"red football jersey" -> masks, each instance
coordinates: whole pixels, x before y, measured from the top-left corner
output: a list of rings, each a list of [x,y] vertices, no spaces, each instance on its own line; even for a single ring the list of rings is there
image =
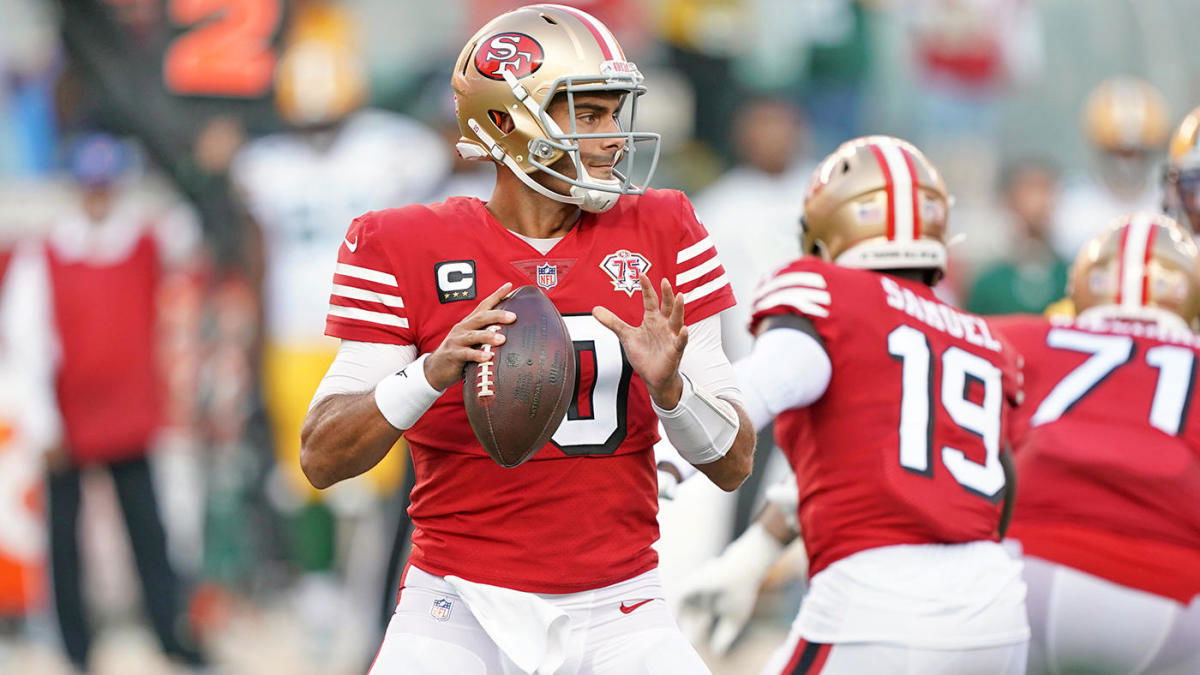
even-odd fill
[[[799,518],[813,576],[841,558],[863,550],[896,544],[951,543],[995,539],[1006,479],[998,457],[1009,409],[1018,396],[1015,354],[991,335],[984,320],[943,304],[926,285],[875,272],[845,268],[809,256],[789,264],[759,286],[751,324],[755,326],[771,315],[794,313],[812,320],[833,365],[827,392],[811,406],[785,411],[776,418],[776,438],[795,471],[800,489]]]
[[[578,353],[577,398],[551,442],[523,465],[508,470],[495,463],[480,446],[467,420],[460,383],[452,387],[405,434],[414,459],[416,482],[409,511],[415,525],[411,561],[425,571],[532,592],[561,593],[596,588],[635,576],[656,566],[657,488],[652,446],[657,440],[657,421],[645,386],[626,360],[618,337],[590,316],[594,306],[603,305],[631,324],[640,325],[643,313],[639,279],[644,273],[657,285],[666,277],[685,300],[685,320],[691,324],[732,306],[733,295],[715,249],[685,196],[677,191],[650,190],[640,197],[625,196],[607,214],[583,214],[573,229],[544,256],[498,222],[478,199],[454,198],[442,203],[369,213],[353,222],[340,251],[327,325],[328,335],[349,340],[417,345],[420,354],[434,351],[454,325],[503,282],[540,285],[563,315]]]
[[[1015,443],[1019,482],[1017,506],[1011,532],[1028,554],[1058,562],[1116,582],[1188,602],[1200,589],[1200,411],[1191,405],[1197,393],[1196,364],[1200,340],[1188,332],[1164,333],[1147,324],[1118,321],[1092,322],[1052,321],[1039,317],[1013,317],[993,320],[993,324],[1023,356],[1026,398],[1016,417],[1021,431]]]

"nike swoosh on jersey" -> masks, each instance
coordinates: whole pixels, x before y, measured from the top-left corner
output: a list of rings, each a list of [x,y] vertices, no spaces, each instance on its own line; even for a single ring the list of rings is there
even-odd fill
[[[646,599],[631,605],[627,605],[623,603],[619,606],[620,611],[624,614],[628,614],[632,612],[638,608],[652,601],[652,599]]]
[[[347,249],[352,253],[356,252],[358,244],[357,239],[352,242],[348,239],[344,239],[344,243]]]

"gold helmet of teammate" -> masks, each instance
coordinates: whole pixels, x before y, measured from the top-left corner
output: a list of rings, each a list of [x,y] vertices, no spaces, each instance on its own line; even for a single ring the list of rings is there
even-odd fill
[[[1151,174],[1155,154],[1164,146],[1169,130],[1168,106],[1162,94],[1151,83],[1135,78],[1113,78],[1102,82],[1092,90],[1084,106],[1082,122],[1087,139],[1098,152],[1095,160],[1101,177],[1111,190],[1127,196],[1137,194],[1144,189]]]
[[[819,255],[840,265],[869,269],[936,269],[934,280],[939,279],[947,264],[946,233],[950,198],[941,176],[920,150],[908,142],[890,136],[868,136],[847,141],[818,165],[807,189],[802,224],[803,252]]]
[[[467,159],[490,159],[506,166],[527,186],[545,196],[595,212],[606,211],[624,194],[642,194],[655,169],[658,157],[659,134],[633,131],[637,99],[645,92],[642,73],[627,58],[606,25],[579,9],[551,4],[525,6],[494,18],[470,39],[458,57],[451,79],[461,136],[456,148]],[[612,178],[602,179],[589,175],[580,156],[579,139],[623,138],[625,167],[632,167],[636,141],[650,141],[653,154],[643,178],[635,183],[630,176],[614,170]],[[575,95],[612,91],[624,96],[622,128],[613,133],[589,134],[575,132]],[[546,111],[558,94],[566,96],[572,128],[562,130]],[[561,194],[542,185],[529,175],[540,170],[570,185],[569,194]],[[575,178],[551,167],[566,155],[574,165]],[[511,119],[513,129],[505,134],[500,125],[505,116]]]
[[[364,105],[367,98],[367,83],[363,65],[355,47],[355,33],[352,19],[341,6],[323,2],[300,4],[288,33],[285,46],[276,70],[275,93],[276,106],[282,118],[291,125],[299,127],[323,126],[337,121]]]
[[[1200,251],[1190,233],[1169,216],[1151,212],[1140,212],[1120,217],[1109,227],[1086,244],[1077,257],[1072,268],[1068,287],[1069,295],[1079,315],[1088,314],[1142,320],[1161,320],[1174,315],[1193,327],[1200,312]]]
[[[1200,235],[1200,107],[1196,107],[1188,114],[1176,129],[1168,147],[1168,160],[1165,177],[1164,193],[1166,211],[1182,224],[1189,226],[1194,234]]]

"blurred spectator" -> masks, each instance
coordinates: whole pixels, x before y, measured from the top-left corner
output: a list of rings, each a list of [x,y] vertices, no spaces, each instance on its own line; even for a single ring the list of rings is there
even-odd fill
[[[917,98],[920,129],[919,134],[925,144],[935,140],[967,135],[994,135],[999,121],[998,105],[1009,84],[1030,80],[1040,71],[1043,51],[1041,31],[1034,5],[1030,0],[919,0],[908,5],[912,13],[914,57],[923,92]]]
[[[453,196],[473,197],[485,201],[489,199],[494,188],[496,167],[489,163],[465,160],[454,151],[449,172],[444,177],[422,201],[427,202],[439,202]],[[453,148],[460,138],[460,132],[455,116],[448,110],[446,116],[438,128],[444,147]],[[451,100],[447,92],[446,101]]]
[[[846,139],[861,135],[862,102],[873,55],[870,41],[868,13],[880,0],[809,0],[799,3],[788,0],[751,0],[754,39],[737,60],[737,74],[749,89],[761,92],[790,92],[805,110],[812,126],[814,150],[819,154],[831,151]]]
[[[322,494],[311,487],[299,468],[300,428],[313,394],[337,352],[338,341],[323,336],[338,246],[357,247],[357,241],[342,240],[351,222],[367,211],[402,206],[424,199],[446,176],[450,163],[449,149],[435,132],[408,117],[364,107],[368,92],[352,21],[343,6],[322,2],[305,2],[297,6],[276,73],[276,104],[280,115],[294,130],[260,138],[248,144],[234,160],[231,176],[250,218],[251,247],[261,252],[263,327],[263,388],[274,437],[276,463],[270,494],[288,518],[292,561],[304,575],[294,599],[307,632],[305,644],[317,661],[357,658],[372,638],[366,629],[367,612],[353,612],[344,581],[338,575],[338,517],[378,514],[376,498],[398,490],[404,467],[404,454],[396,451],[365,475]],[[365,564],[366,570],[384,565],[388,532],[381,535],[377,547],[346,546],[344,556],[377,557]],[[380,581],[348,579],[369,589],[371,607],[375,607]],[[346,563],[346,567],[364,569],[364,564]]]
[[[721,314],[725,348],[732,361],[748,354],[752,342],[747,330],[750,311],[746,300],[751,298],[759,275],[797,257],[799,253],[799,212],[796,201],[802,197],[812,167],[806,158],[808,128],[805,119],[796,107],[784,101],[773,99],[761,99],[744,104],[733,119],[733,140],[739,163],[695,198],[696,209],[720,251],[736,295],[741,301],[738,306]]]
[[[1152,177],[1169,133],[1169,115],[1166,101],[1160,92],[1148,82],[1134,78],[1114,78],[1103,82],[1093,89],[1085,104],[1081,122],[1092,151],[1091,174],[1068,185],[1064,192],[1052,242],[1060,256],[1072,260],[1082,244],[1119,216],[1136,211],[1157,211],[1161,204],[1158,187]]]
[[[1065,291],[1070,264],[1055,252],[1049,241],[1059,188],[1058,172],[1048,163],[1038,160],[1027,160],[1010,165],[1002,174],[1001,193],[1003,205],[1007,212],[1012,249],[1006,257],[983,268],[971,288],[966,301],[966,310],[980,314],[1040,313],[1051,303],[1061,298]]]
[[[167,557],[167,544],[148,459],[152,444],[164,421],[164,386],[157,358],[157,298],[163,271],[192,259],[199,243],[197,226],[186,212],[148,213],[121,181],[128,162],[128,150],[112,136],[91,133],[76,144],[69,160],[78,199],[53,224],[44,241],[23,243],[9,270],[11,312],[20,319],[7,324],[18,333],[8,337],[14,359],[23,367],[28,395],[42,413],[30,430],[35,441],[46,450],[52,577],[57,617],[69,659],[76,668],[87,671],[91,637],[83,596],[78,535],[82,472],[102,467],[111,475],[130,536],[146,610],[165,654],[189,666],[203,663],[180,623],[180,583]]]

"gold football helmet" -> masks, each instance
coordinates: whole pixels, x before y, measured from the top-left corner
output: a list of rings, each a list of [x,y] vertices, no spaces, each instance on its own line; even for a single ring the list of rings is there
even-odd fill
[[[1189,232],[1168,216],[1151,212],[1141,212],[1119,217],[1113,224],[1083,247],[1072,267],[1068,289],[1069,295],[1080,317],[1092,316],[1175,322],[1175,316],[1193,328],[1200,313],[1200,251]]]
[[[947,265],[946,230],[950,198],[941,176],[920,150],[908,142],[890,136],[869,136],[847,141],[818,165],[808,187],[802,221],[802,245],[804,252],[818,255],[844,266],[871,269],[934,269],[939,278]]]
[[[363,105],[367,97],[367,82],[361,61],[354,47],[354,27],[351,19],[341,6],[320,2],[301,5],[289,31],[286,45],[276,69],[276,106],[282,118],[291,125],[301,127],[319,126],[339,120]]]
[[[657,165],[659,134],[633,131],[637,99],[645,92],[642,73],[627,58],[607,27],[586,12],[558,4],[528,5],[496,17],[477,32],[460,53],[451,78],[461,136],[456,148],[464,159],[490,159],[504,165],[532,190],[558,201],[575,204],[588,211],[602,212],[612,207],[622,194],[642,194]],[[636,141],[650,141],[654,152],[645,175],[636,185],[630,176],[614,171],[614,179],[596,179],[586,171],[579,153],[579,139],[620,138],[626,141],[623,153],[627,168],[633,165]],[[597,92],[616,92],[626,95],[627,126],[616,133],[577,133],[574,127],[574,95]],[[573,128],[562,130],[546,111],[557,94],[565,94]],[[571,185],[569,194],[556,193],[529,177],[533,171],[543,171]],[[573,162],[577,177],[570,177],[550,167],[566,154]],[[506,135],[497,124],[499,112],[510,116],[515,128]]]
[[[1135,78],[1114,78],[1102,82],[1092,90],[1084,106],[1083,122],[1087,137],[1094,146],[1103,151],[1114,152],[1148,152],[1161,148],[1167,137],[1169,124],[1166,101],[1160,92],[1148,82]]]
[[[1200,107],[1196,107],[1188,114],[1176,129],[1168,148],[1168,160],[1165,177],[1164,195],[1166,211],[1182,223],[1189,226],[1195,235],[1200,235]]]

